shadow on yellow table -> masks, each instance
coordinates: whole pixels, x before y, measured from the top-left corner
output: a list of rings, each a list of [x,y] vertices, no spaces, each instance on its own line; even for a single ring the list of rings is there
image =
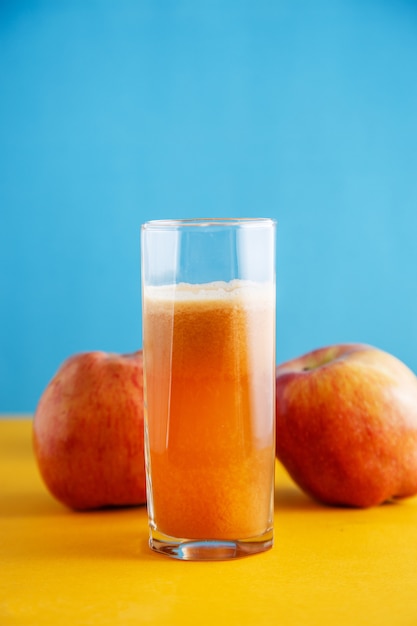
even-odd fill
[[[0,419],[0,625],[47,625],[211,624],[218,622],[240,625],[321,626],[330,625],[415,626],[417,622],[417,498],[366,510],[355,510],[324,507],[312,501],[293,484],[281,467],[276,465],[275,547],[266,553],[238,560],[213,563],[180,562],[153,553],[148,549],[146,507],[138,507],[79,513],[71,511],[53,499],[42,485],[32,454],[30,419]]]

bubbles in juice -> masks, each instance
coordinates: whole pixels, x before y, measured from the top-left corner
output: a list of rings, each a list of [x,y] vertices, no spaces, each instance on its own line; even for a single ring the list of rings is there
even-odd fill
[[[149,504],[154,526],[166,535],[196,539],[230,539],[256,537],[272,526],[275,443],[274,427],[275,401],[275,295],[273,287],[236,280],[229,283],[212,283],[201,285],[179,285],[167,287],[147,287],[144,294],[145,411],[147,435],[147,451],[152,491]]]

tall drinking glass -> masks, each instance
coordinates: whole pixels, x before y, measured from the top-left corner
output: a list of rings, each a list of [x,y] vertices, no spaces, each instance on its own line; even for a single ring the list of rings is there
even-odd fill
[[[275,221],[270,219],[211,219],[153,221],[143,224],[141,234],[145,419],[145,444],[150,545],[153,550],[181,559],[194,560],[228,559],[265,551],[272,546],[275,442]]]

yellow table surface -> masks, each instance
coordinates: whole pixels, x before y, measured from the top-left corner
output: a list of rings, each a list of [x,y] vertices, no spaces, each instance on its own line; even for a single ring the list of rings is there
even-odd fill
[[[151,552],[147,544],[147,520],[145,507],[82,513],[73,512],[54,500],[42,484],[32,453],[30,419],[0,419],[0,624],[38,625],[49,624],[56,626],[74,625],[187,624],[279,625],[386,626],[417,626],[417,498],[368,510],[327,508],[314,503],[295,486],[279,465],[276,474],[275,547],[268,552],[234,561],[204,563],[177,561]]]

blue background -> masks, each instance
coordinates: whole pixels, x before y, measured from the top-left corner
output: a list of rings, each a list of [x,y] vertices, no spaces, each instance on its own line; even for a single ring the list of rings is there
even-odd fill
[[[141,347],[140,256],[139,234],[141,222],[154,218],[208,216],[271,216],[278,220],[277,362],[326,344],[349,341],[365,341],[393,353],[417,372],[417,3],[404,0],[268,0],[91,1],[1,0],[0,13],[0,412],[33,412],[42,391],[62,361],[74,352],[97,349],[127,353]]]

